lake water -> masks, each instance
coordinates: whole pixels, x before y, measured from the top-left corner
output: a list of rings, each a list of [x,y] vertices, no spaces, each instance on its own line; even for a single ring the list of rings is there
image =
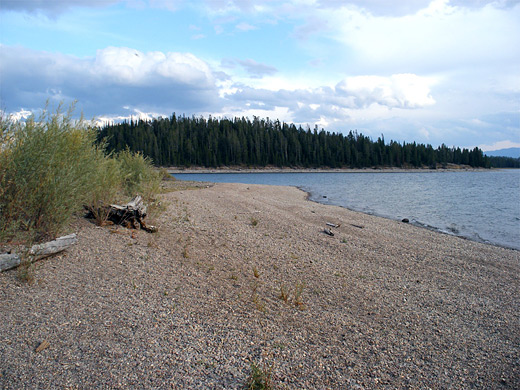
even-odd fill
[[[511,248],[520,249],[520,170],[509,170],[445,172],[432,171],[410,172],[314,173],[247,173],[175,174],[176,179],[198,181],[296,186],[309,193],[312,201],[341,206],[353,210],[397,220],[408,218],[413,224],[478,241]]]

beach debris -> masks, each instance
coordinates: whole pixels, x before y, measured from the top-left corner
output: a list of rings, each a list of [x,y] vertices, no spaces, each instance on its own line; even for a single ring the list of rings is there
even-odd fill
[[[405,223],[409,223],[409,219],[407,218],[403,218],[401,222]]]
[[[50,347],[50,343],[46,340],[45,340],[39,344],[39,345],[35,350],[36,353],[38,353]]]
[[[363,226],[354,224],[350,224],[351,226],[361,229],[365,228]]]
[[[334,234],[330,229],[326,229],[326,227],[323,231],[324,233],[330,236],[334,236]]]
[[[334,228],[338,228],[342,225],[340,224],[336,224],[328,222],[326,222],[326,225]]]
[[[60,237],[55,240],[41,244],[33,245],[28,252],[26,257],[29,262],[33,262],[46,257],[62,252],[77,242],[77,237],[75,233],[69,235]],[[17,267],[21,264],[23,258],[19,255],[14,253],[8,253],[4,254],[0,254],[0,272]]]
[[[142,229],[150,233],[154,233],[158,231],[158,227],[150,225],[149,226],[143,221],[147,214],[147,208],[141,196],[137,194],[129,203],[122,205],[112,204],[104,207],[108,220],[116,224],[124,226],[130,229]],[[94,216],[92,212],[87,208],[86,208],[88,212],[86,216],[88,218],[93,218]]]

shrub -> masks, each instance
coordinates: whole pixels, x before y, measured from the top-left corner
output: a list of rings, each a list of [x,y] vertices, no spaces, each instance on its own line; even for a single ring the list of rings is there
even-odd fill
[[[78,121],[72,121],[73,105],[67,114],[62,116],[60,108],[52,115],[45,109],[37,122],[32,116],[26,123],[10,122],[3,126],[0,186],[3,190],[0,194],[0,208],[2,212],[0,223],[0,235],[10,236],[19,231],[32,232],[35,239],[54,238],[68,221],[72,212],[79,209],[86,200],[95,175],[92,162],[102,154],[95,145],[95,133],[82,118]]]
[[[153,167],[151,159],[143,155],[139,152],[131,152],[128,148],[118,153],[116,158],[120,162],[123,181],[123,190],[125,194],[130,197],[140,194],[145,200],[152,201],[159,191],[162,178],[161,173]]]
[[[268,390],[273,389],[272,378],[272,374],[273,366],[261,368],[253,362],[251,364],[251,373],[246,385],[246,388],[252,390]]]
[[[89,197],[85,205],[85,209],[89,210],[99,226],[103,226],[106,222],[108,218],[108,205],[116,202],[121,196],[122,181],[121,174],[121,165],[119,161],[113,158],[106,156],[102,153],[102,149],[98,149],[98,156],[93,162],[93,166],[96,178],[90,189]]]
[[[81,210],[84,206],[90,210],[100,225],[106,221],[108,211],[103,206],[122,200],[124,196],[134,196],[137,192],[150,202],[159,191],[161,176],[152,166],[151,160],[138,153],[133,153],[127,150],[120,153],[114,158],[105,154],[105,143],[96,143],[96,130],[82,118],[76,120],[72,120],[73,104],[65,115],[61,112],[61,106],[51,115],[46,108],[37,121],[33,116],[24,123],[12,121],[0,115],[0,242],[17,238],[23,242],[33,242],[56,237],[62,231],[75,211]]]

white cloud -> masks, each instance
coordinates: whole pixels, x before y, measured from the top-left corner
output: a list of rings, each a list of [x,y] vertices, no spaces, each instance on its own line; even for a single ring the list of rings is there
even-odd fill
[[[257,78],[261,78],[266,75],[270,75],[277,72],[277,68],[265,64],[259,63],[251,59],[247,59],[245,60],[241,60],[237,61],[247,72],[251,77]]]
[[[520,142],[515,142],[508,140],[504,140],[506,141],[499,141],[489,145],[483,144],[479,145],[479,148],[483,150],[484,151],[492,151],[511,148],[520,148]]]
[[[338,0],[318,0],[318,5],[323,8],[337,8],[348,4],[375,15],[403,15],[416,13],[419,10],[427,6],[431,0],[401,0],[392,2],[387,0],[352,0],[348,1]]]
[[[11,120],[18,121],[28,119],[33,113],[32,111],[21,108],[18,112],[13,112],[7,115]],[[0,111],[0,114],[3,116],[7,114],[2,111]]]
[[[135,108],[130,110],[130,107],[122,107],[130,111],[125,115],[112,115],[100,116],[95,118],[95,124],[101,127],[107,124],[111,124],[123,122],[125,120],[151,120],[155,118],[162,116],[162,114],[157,112],[143,112]]]
[[[344,79],[334,87],[320,86],[309,88],[298,88],[298,83],[290,84],[288,89],[282,88],[283,83],[279,83],[277,88],[270,89],[230,83],[226,84],[226,93],[220,95],[227,101],[226,106],[236,111],[241,107],[253,108],[264,111],[267,115],[276,110],[285,109],[286,116],[279,119],[301,123],[307,123],[334,124],[338,126],[351,125],[355,123],[365,123],[369,121],[385,120],[399,115],[391,110],[408,111],[425,107],[434,104],[429,88],[430,80],[421,78],[415,75],[404,74],[387,77],[373,76],[361,76]],[[336,131],[341,129],[336,127],[328,130]],[[267,83],[273,87],[277,83]]]
[[[435,101],[430,93],[431,80],[412,74],[397,74],[389,77],[375,76],[359,76],[346,78],[336,86],[336,91],[343,96],[350,96],[354,98],[353,104],[358,107],[365,107],[375,103],[392,108],[419,108],[435,104]]]
[[[133,49],[111,47],[98,51],[95,58],[82,59],[58,54],[33,51],[26,49],[1,46],[0,73],[2,88],[2,101],[9,111],[15,111],[22,107],[29,109],[42,106],[48,98],[57,102],[78,100],[78,108],[84,110],[87,116],[126,113],[125,106],[145,112],[164,112],[169,115],[171,108],[193,112],[210,107],[218,108],[218,92],[215,79],[209,65],[192,54],[184,53],[141,52]]]
[[[248,31],[256,30],[258,28],[246,22],[242,22],[238,24],[237,23],[236,28],[237,30],[245,32]]]
[[[211,70],[207,64],[190,53],[171,53],[153,52],[143,53],[134,49],[115,47],[109,47],[98,51],[93,66],[92,71],[95,75],[113,83],[138,86],[150,86],[160,84],[168,80],[188,85],[192,84],[201,87],[207,87],[213,83],[213,78]]]
[[[78,7],[105,7],[115,3],[121,2],[121,0],[98,0],[94,1],[90,0],[2,0],[0,7],[1,10],[7,10],[23,12],[41,12],[52,17],[63,13],[71,8]]]
[[[182,4],[184,2],[181,0],[149,0],[150,7],[154,7],[168,10],[174,12],[172,11],[177,11]]]
[[[337,40],[344,46],[346,54],[354,58],[358,71],[362,66],[367,71],[406,71],[419,72],[458,68],[462,66],[480,66],[484,63],[500,64],[519,58],[519,51],[515,48],[520,47],[520,6],[506,9],[497,8],[491,4],[482,8],[470,9],[451,6],[447,0],[434,0],[428,7],[413,14],[398,17],[390,16],[376,16],[362,12],[358,9],[347,6],[336,9],[327,9],[320,11],[319,17],[329,21],[329,25],[334,27],[329,35],[331,39]],[[491,28],[483,28],[483,26],[494,26]]]

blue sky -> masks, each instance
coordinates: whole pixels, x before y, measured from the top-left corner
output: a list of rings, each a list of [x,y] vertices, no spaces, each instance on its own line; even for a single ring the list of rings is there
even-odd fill
[[[0,105],[7,112],[18,117],[39,109],[49,100],[52,106],[77,100],[77,111],[100,120],[119,120],[126,118],[168,116],[173,113],[199,116],[234,117],[267,117],[337,132],[356,130],[374,138],[384,134],[386,141],[392,140],[471,147],[478,146],[486,150],[520,146],[520,0],[403,0],[396,2],[381,0],[200,0],[0,0]]]

